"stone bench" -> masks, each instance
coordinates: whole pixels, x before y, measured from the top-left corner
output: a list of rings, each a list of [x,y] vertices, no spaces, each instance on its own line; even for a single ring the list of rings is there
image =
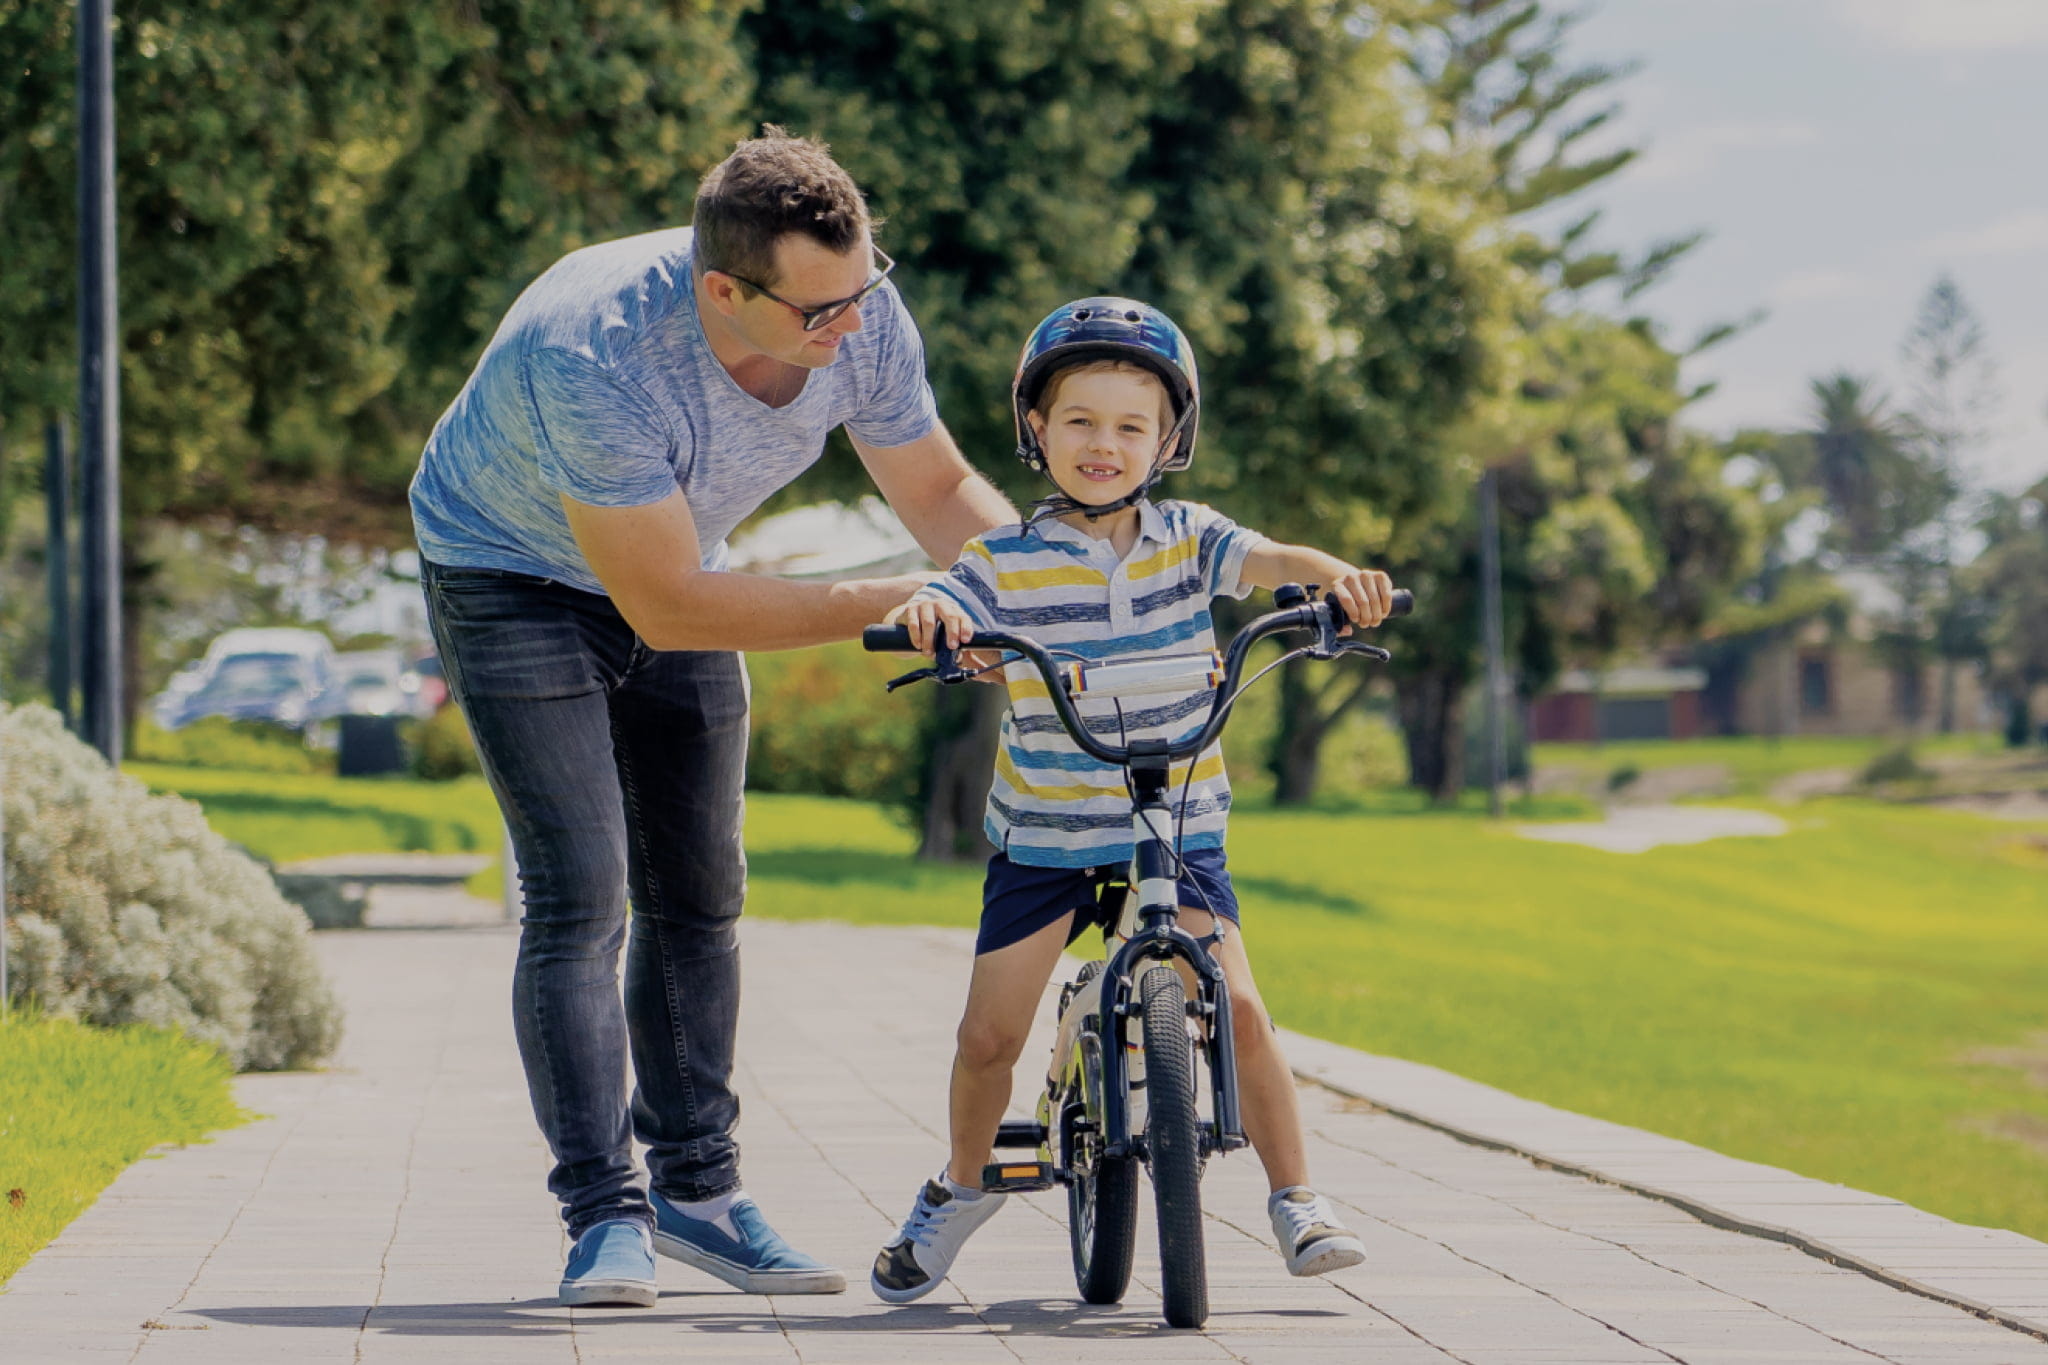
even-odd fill
[[[281,893],[302,907],[315,929],[362,928],[373,890],[380,887],[404,887],[446,892],[458,890],[467,880],[490,867],[495,859],[485,854],[377,853],[337,855],[301,860],[278,866],[273,872]]]

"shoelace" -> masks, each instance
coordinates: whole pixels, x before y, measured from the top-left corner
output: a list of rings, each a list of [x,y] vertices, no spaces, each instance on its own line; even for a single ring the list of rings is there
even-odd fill
[[[954,1210],[949,1206],[932,1205],[921,1192],[913,1211],[903,1228],[904,1236],[911,1242],[920,1246],[931,1246],[931,1239]]]
[[[1318,1224],[1335,1226],[1337,1221],[1321,1195],[1317,1195],[1310,1201],[1299,1203],[1284,1201],[1279,1206],[1288,1224],[1290,1243],[1297,1243],[1310,1228]]]

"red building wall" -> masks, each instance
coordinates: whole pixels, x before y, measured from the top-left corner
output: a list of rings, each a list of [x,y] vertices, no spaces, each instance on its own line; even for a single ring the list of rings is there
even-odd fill
[[[1536,698],[1531,709],[1531,739],[1536,742],[1594,742],[1597,738],[1595,701],[1590,693],[1553,693]]]
[[[1549,693],[1536,699],[1531,710],[1531,739],[1535,742],[1594,742],[1599,740],[1597,699],[1592,693]],[[1669,693],[1671,739],[1697,738],[1701,734],[1702,720],[1699,692],[1687,690]]]
[[[1696,691],[1680,691],[1671,694],[1671,733],[1673,739],[1689,739],[1698,737],[1701,732],[1701,716],[1700,693]]]

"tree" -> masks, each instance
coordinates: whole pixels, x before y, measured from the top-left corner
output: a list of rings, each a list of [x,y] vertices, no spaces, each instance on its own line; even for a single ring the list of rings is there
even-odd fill
[[[1632,146],[1581,155],[1582,144],[1611,125],[1621,108],[1612,100],[1588,111],[1583,103],[1633,72],[1633,64],[1579,63],[1568,58],[1564,49],[1582,14],[1547,12],[1541,0],[1428,0],[1410,23],[1406,62],[1430,94],[1432,123],[1453,146],[1466,148],[1484,159],[1502,212],[1511,219],[1553,206],[1621,171],[1640,154]],[[1525,232],[1516,243],[1517,262],[1542,274],[1552,287],[1574,292],[1613,282],[1626,302],[1656,282],[1705,238],[1697,232],[1655,243],[1632,259],[1590,241],[1602,213],[1587,209],[1551,237]]]
[[[1628,644],[1667,637],[1697,619],[1690,608],[1728,591],[1724,576],[1750,554],[1755,511],[1718,481],[1718,456],[1675,431],[1675,415],[1689,396],[1678,388],[1677,360],[1642,319],[1618,322],[1587,311],[1584,300],[1603,287],[1625,305],[1657,281],[1702,239],[1696,233],[1654,244],[1634,257],[1592,245],[1599,212],[1588,209],[1554,233],[1512,228],[1507,250],[1524,277],[1515,299],[1522,342],[1508,351],[1497,388],[1443,445],[1464,454],[1467,480],[1487,465],[1501,471],[1504,607],[1510,651],[1520,660],[1523,696],[1533,695],[1566,660],[1597,664]],[[1492,181],[1495,210],[1513,225],[1597,185],[1633,160],[1634,149],[1582,150],[1619,112],[1614,102],[1586,107],[1626,69],[1568,60],[1565,50],[1575,16],[1548,13],[1538,0],[1443,0],[1422,9],[1409,50],[1410,66],[1430,94],[1433,125],[1453,153],[1480,159]],[[1403,625],[1394,676],[1413,783],[1445,801],[1463,787],[1463,698],[1477,671],[1476,522],[1468,483],[1439,520],[1396,537],[1396,577],[1419,587],[1429,619]],[[1688,606],[1667,621],[1648,609],[1659,598]],[[1731,333],[1725,325],[1700,338],[1690,354]]]
[[[1945,734],[1955,729],[1955,674],[1960,663],[1980,653],[1981,641],[1967,596],[1956,581],[1959,536],[1968,514],[1966,455],[1984,438],[1987,420],[1997,401],[1994,368],[1985,350],[1983,329],[1950,275],[1938,277],[1923,297],[1901,349],[1914,389],[1910,420],[1924,459],[1934,473],[1945,496],[1932,518],[1933,537],[1923,553],[1931,568],[1932,620],[1922,632],[1927,650],[1941,661],[1938,727]]]
[[[1892,410],[1888,399],[1865,378],[1841,370],[1811,381],[1811,425],[1782,439],[1772,453],[1773,463],[1789,487],[1810,487],[1819,493],[1830,523],[1823,544],[1837,554],[1866,559],[1883,557],[1939,514],[1950,492],[1941,471],[1928,462],[1914,443],[1911,424]]]
[[[2048,515],[2048,479],[2017,496],[1991,494],[1977,526],[1986,543],[1985,550],[1961,577],[1963,594],[1980,605],[1976,615],[1984,619],[1990,680],[2008,707],[2007,737],[2015,744],[2031,743],[2036,733],[2031,706],[2032,692],[2048,682]]]
[[[275,529],[393,542],[405,537],[404,493],[422,442],[505,303],[558,253],[590,240],[683,220],[696,174],[729,147],[751,85],[733,27],[747,0],[684,6],[626,0],[416,7],[386,1],[277,13],[234,0],[198,7],[147,1],[122,7],[115,52],[123,428],[124,608],[130,684],[137,681],[156,564],[134,553],[156,519],[228,518]],[[0,0],[0,130],[0,330],[10,349],[0,380],[0,465],[39,466],[42,417],[66,410],[75,375],[73,7]],[[0,535],[8,493],[24,481],[0,469]]]
[[[683,219],[695,173],[729,146],[751,85],[732,31],[744,0],[685,7],[616,0],[519,6],[480,0],[445,8],[376,3],[273,14],[234,0],[200,8],[148,1],[122,7],[115,54],[121,268],[124,506],[129,517],[231,515],[273,526],[396,535],[417,449],[506,301],[556,254],[583,241]],[[0,55],[11,74],[0,102],[0,326],[11,351],[0,384],[7,443],[27,456],[41,423],[20,419],[67,409],[73,376],[74,128],[72,7],[0,0]]]
[[[1195,333],[1215,398],[1204,425],[1219,432],[1227,458],[1197,471],[1232,513],[1280,537],[1314,543],[1356,563],[1379,559],[1401,528],[1433,520],[1466,476],[1439,438],[1487,383],[1492,359],[1504,346],[1514,272],[1498,251],[1481,244],[1496,215],[1471,160],[1416,151],[1401,155],[1400,104],[1362,101],[1350,92],[1388,86],[1403,38],[1391,27],[1332,23],[1314,6],[1228,6],[1228,31],[1189,78],[1157,140],[1162,199],[1139,264],[1156,291],[1211,326]],[[1293,664],[1282,670],[1270,766],[1281,803],[1305,800],[1315,791],[1323,741],[1367,693],[1373,673]]]
[[[283,27],[235,9],[147,5],[124,7],[115,48],[125,507],[141,516],[244,489],[263,466],[271,428],[298,407],[328,414],[375,388],[392,361],[378,339],[396,304],[383,277],[385,258],[357,206],[389,157],[382,140],[367,131],[389,126],[398,101],[366,57],[377,22],[362,11],[309,13]],[[0,374],[0,411],[12,418],[7,437],[19,455],[38,434],[39,415],[67,410],[75,369],[75,123],[73,7],[0,0],[0,51],[11,77],[0,89],[0,126],[9,130],[0,164],[0,328],[9,338],[9,363]]]
[[[1514,394],[1482,407],[1452,438],[1468,448],[1495,450],[1500,499],[1505,633],[1524,699],[1532,698],[1566,665],[1599,670],[1627,649],[1692,641],[1753,569],[1763,539],[1756,498],[1723,476],[1731,451],[1678,427],[1677,361],[1642,324],[1620,323],[1590,313],[1552,317],[1528,335],[1512,361],[1520,378]],[[1463,788],[1463,699],[1479,668],[1476,649],[1477,567],[1476,518],[1468,505],[1418,538],[1398,573],[1431,604],[1427,618],[1403,629],[1393,673],[1414,784],[1445,801]]]
[[[1189,61],[1194,36],[1156,8],[1093,2],[1072,6],[1056,18],[1029,7],[964,7],[933,0],[886,0],[868,5],[784,4],[763,8],[746,23],[764,117],[829,141],[884,220],[880,235],[900,264],[895,278],[917,317],[940,410],[971,460],[1015,497],[1037,497],[1043,486],[1008,454],[1014,445],[1007,394],[1018,345],[1043,314],[1066,297],[1115,288],[1127,266],[1150,198],[1130,181],[1156,91]],[[984,686],[941,690],[925,699],[918,745],[930,757],[915,796],[923,857],[944,859],[982,852],[981,821],[1003,693]],[[782,496],[780,504],[872,491],[843,441]]]
[[[410,73],[404,139],[368,208],[388,252],[390,282],[404,297],[386,335],[401,361],[385,388],[349,416],[347,435],[361,468],[385,491],[401,493],[415,466],[426,431],[452,399],[510,303],[531,280],[566,252],[596,241],[688,223],[699,176],[749,133],[755,81],[738,25],[756,0],[718,0],[689,4],[643,0],[467,0],[455,6],[397,10],[411,27],[394,68]]]
[[[1499,321],[1500,265],[1461,169],[1415,151],[1406,130],[1394,34],[1369,7],[1303,0],[1232,0],[1199,10],[1080,2],[1055,17],[1030,8],[978,9],[928,0],[894,0],[861,6],[778,5],[749,20],[767,115],[828,137],[891,221],[884,231],[927,342],[939,405],[970,455],[1014,492],[1034,497],[1046,490],[1012,461],[1008,386],[1018,343],[1045,311],[1076,294],[1121,291],[1160,303],[1192,336],[1205,377],[1201,457],[1171,493],[1213,497],[1233,515],[1268,532],[1359,556],[1435,500],[1446,473],[1432,438],[1480,386]],[[926,791],[960,793],[987,779],[987,750],[957,745]],[[946,834],[979,826],[978,796],[950,820],[927,824],[927,853],[947,852]],[[942,720],[930,746],[975,729],[965,713]],[[807,488],[842,490],[850,467],[826,466]],[[992,703],[978,688],[950,702],[956,709]]]

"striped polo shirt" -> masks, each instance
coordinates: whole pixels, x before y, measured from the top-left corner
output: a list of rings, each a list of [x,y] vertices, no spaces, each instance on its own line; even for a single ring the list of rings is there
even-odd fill
[[[1123,660],[1198,653],[1216,648],[1209,599],[1222,594],[1242,598],[1250,589],[1241,576],[1246,555],[1265,540],[1200,503],[1138,503],[1141,531],[1130,553],[1120,560],[1112,543],[1048,518],[1027,531],[1016,525],[997,528],[969,541],[948,574],[916,595],[951,599],[979,626],[1034,638],[1060,661]],[[1020,865],[1081,868],[1119,865],[1132,857],[1130,793],[1121,770],[1084,754],[1067,735],[1034,666],[1020,660],[1004,670],[1011,706],[1005,717],[984,827],[990,841]],[[1137,738],[1181,741],[1197,732],[1208,716],[1214,689],[1179,697],[1154,693],[1118,700],[1082,695],[1076,705],[1090,732],[1115,745]],[[1221,847],[1231,798],[1219,744],[1198,757],[1182,810],[1187,763],[1175,764],[1169,795],[1188,850]]]

